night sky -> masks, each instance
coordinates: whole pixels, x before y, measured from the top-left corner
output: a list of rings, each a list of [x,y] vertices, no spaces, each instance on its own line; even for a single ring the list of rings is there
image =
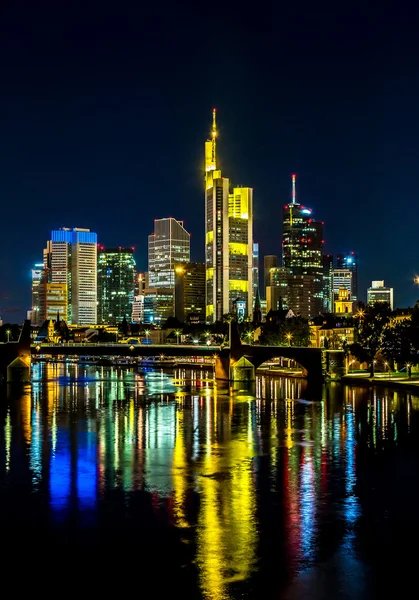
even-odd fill
[[[372,279],[382,279],[395,288],[396,306],[412,305],[419,296],[411,280],[419,267],[418,252],[419,184],[419,46],[417,14],[404,10],[385,12],[360,7],[366,2],[325,4],[313,2],[232,4],[159,2],[148,3],[4,2],[0,15],[1,82],[0,91],[0,226],[0,316],[5,320],[21,320],[30,306],[30,267],[42,259],[42,251],[52,228],[80,226],[96,231],[101,245],[135,245],[139,270],[147,266],[147,235],[153,231],[153,219],[171,216],[183,220],[191,235],[192,259],[204,260],[203,153],[213,106],[217,107],[219,126],[218,154],[223,174],[236,184],[254,187],[255,238],[264,254],[281,252],[282,206],[290,200],[290,174],[297,172],[297,200],[314,209],[314,217],[325,222],[325,252],[356,250],[360,257],[360,288],[363,294]]]

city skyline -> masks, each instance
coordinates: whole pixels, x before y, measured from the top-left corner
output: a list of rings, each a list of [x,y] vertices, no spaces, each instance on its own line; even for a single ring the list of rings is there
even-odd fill
[[[416,141],[419,124],[415,99],[419,86],[413,67],[414,21],[403,15],[338,7],[328,11],[290,8],[280,15],[274,8],[255,20],[225,6],[216,48],[206,44],[209,23],[198,6],[180,18],[175,32],[170,17],[160,25],[160,35],[142,25],[159,18],[154,7],[122,17],[103,10],[100,15],[88,7],[80,20],[75,10],[62,18],[61,9],[50,13],[30,7],[18,13],[9,5],[3,21],[1,42],[6,61],[0,107],[4,120],[1,168],[2,221],[8,225],[0,241],[0,316],[22,318],[29,303],[28,286],[31,265],[41,260],[38,251],[46,232],[69,223],[97,231],[104,246],[134,245],[139,269],[146,270],[146,240],[153,219],[172,216],[185,219],[185,228],[193,233],[191,261],[200,260],[204,243],[202,191],[203,166],[201,144],[207,133],[208,113],[214,105],[220,113],[220,168],[234,180],[251,184],[255,191],[254,239],[260,243],[260,256],[278,254],[282,205],[290,201],[289,178],[294,171],[298,176],[300,201],[314,208],[325,222],[325,249],[332,254],[356,249],[359,256],[360,288],[363,293],[373,279],[383,279],[395,289],[395,305],[413,305],[418,296],[413,280],[417,270],[414,224],[419,213],[415,200],[419,186],[415,166],[419,159]],[[402,264],[387,252],[387,240],[393,239],[403,234],[405,256]],[[202,76],[202,64],[224,64],[216,82]],[[403,201],[411,208],[408,221],[395,208]],[[245,45],[243,31],[252,31],[253,44]],[[247,94],[233,94],[245,80],[248,84]],[[355,29],[358,35],[349,42],[346,32]],[[115,45],[109,46],[108,31],[113,30]],[[8,251],[13,244],[13,261]]]

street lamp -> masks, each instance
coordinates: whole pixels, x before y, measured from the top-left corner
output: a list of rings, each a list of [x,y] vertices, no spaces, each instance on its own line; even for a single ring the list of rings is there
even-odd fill
[[[286,337],[288,341],[288,345],[291,346],[292,333],[291,335],[291,333],[287,333],[286,336]]]
[[[246,334],[246,337],[250,344],[252,343],[253,339],[254,336],[252,331],[248,331]]]
[[[177,344],[179,344],[179,336],[181,335],[182,331],[178,329],[173,333],[175,333],[177,340]]]
[[[144,331],[146,338],[147,342],[150,334],[150,330],[146,330]]]
[[[7,331],[6,329],[7,339],[7,343],[9,343],[10,339],[11,330],[9,328]]]
[[[384,364],[387,369],[388,373],[388,378],[390,378],[390,375],[389,366],[388,362],[385,362]]]

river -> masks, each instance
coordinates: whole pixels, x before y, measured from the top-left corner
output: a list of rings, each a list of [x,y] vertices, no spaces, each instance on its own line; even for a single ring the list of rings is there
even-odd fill
[[[419,527],[419,398],[405,391],[345,386],[337,383],[312,388],[302,379],[259,377],[253,390],[214,387],[211,371],[136,372],[125,369],[49,363],[33,365],[32,384],[19,389],[9,385],[0,388],[0,520],[4,576],[18,588],[53,596],[73,591],[79,595],[135,595],[142,598],[198,598],[228,600],[243,598],[367,598],[387,596],[392,585],[414,581]]]

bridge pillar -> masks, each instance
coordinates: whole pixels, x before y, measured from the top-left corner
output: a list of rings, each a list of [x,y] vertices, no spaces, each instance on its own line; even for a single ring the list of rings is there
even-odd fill
[[[236,382],[253,382],[256,380],[255,371],[256,371],[254,366],[247,358],[243,356],[238,360],[234,362],[230,369],[230,373],[231,381]]]
[[[30,366],[31,363],[30,356],[25,356],[23,355],[18,357],[10,363],[7,369],[7,383],[28,383],[31,381]]]
[[[223,357],[217,356],[215,364],[215,377],[217,380],[221,380],[230,381],[230,359],[228,355]]]
[[[345,361],[345,355],[343,350],[324,350],[323,361],[325,372],[326,379],[333,380],[339,380],[346,374]]]

